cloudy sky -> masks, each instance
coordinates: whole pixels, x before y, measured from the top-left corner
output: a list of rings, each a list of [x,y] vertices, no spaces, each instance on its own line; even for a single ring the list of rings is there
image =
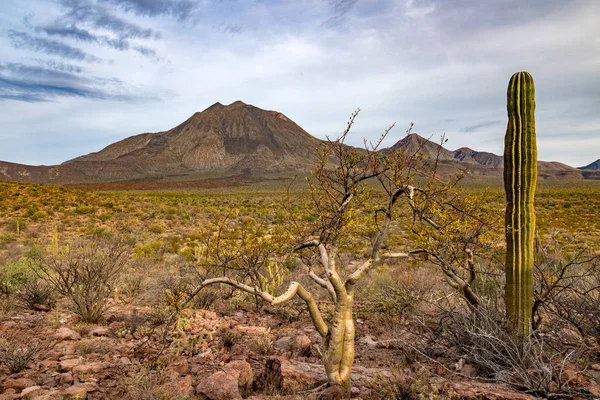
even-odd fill
[[[321,138],[341,132],[350,113],[359,106],[362,110],[352,136],[353,144],[361,144],[363,137],[374,139],[392,122],[398,123],[387,144],[402,139],[411,120],[415,123],[414,132],[436,139],[445,132],[450,150],[464,146],[501,155],[506,121],[506,87],[511,74],[522,69],[531,72],[536,82],[539,159],[560,161],[578,167],[600,158],[600,0],[127,0],[0,0],[0,160],[30,164],[54,164],[100,149],[113,142],[135,134],[167,130],[218,101],[225,104],[240,100],[262,108],[281,111],[310,133]]]

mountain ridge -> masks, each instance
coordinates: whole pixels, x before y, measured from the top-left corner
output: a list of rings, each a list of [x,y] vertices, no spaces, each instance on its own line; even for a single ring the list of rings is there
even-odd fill
[[[217,102],[200,112],[196,112],[180,124],[167,131],[141,133],[113,143],[96,152],[89,153],[53,166],[32,166],[0,161],[0,179],[62,184],[132,181],[164,181],[170,179],[196,181],[200,179],[231,177],[258,177],[268,174],[288,174],[308,171],[312,168],[316,149],[323,142],[312,136],[281,112],[261,109],[238,100],[228,105]],[[479,152],[466,147],[451,151],[412,132],[384,151],[402,149],[407,152],[419,151],[429,157],[434,158],[448,171],[467,170],[471,176],[502,177],[503,157],[487,152]],[[539,161],[539,179],[600,179],[600,174],[588,166],[578,169],[556,162]]]

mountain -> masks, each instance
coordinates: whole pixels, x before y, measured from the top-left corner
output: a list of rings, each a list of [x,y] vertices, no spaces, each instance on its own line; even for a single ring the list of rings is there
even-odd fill
[[[586,166],[577,168],[580,170],[589,171],[600,171],[600,159],[599,159],[595,161]]]
[[[35,167],[17,164],[0,162],[0,179],[63,183],[80,182],[101,182],[131,180],[149,180],[167,178],[184,179],[201,175],[212,176],[223,176],[242,173],[247,174],[309,170],[313,163],[314,152],[320,141],[309,134],[280,112],[263,110],[239,101],[226,106],[216,103],[202,112],[197,112],[181,124],[168,131],[136,135],[112,144],[97,152],[75,158],[60,165]]]
[[[410,134],[393,145],[391,149],[396,150],[401,148],[410,153],[418,151],[430,159],[438,158],[438,170],[442,172],[453,173],[459,170],[465,170],[472,176],[496,177],[501,178],[503,167],[503,157],[487,152],[479,152],[466,147],[452,151],[445,149],[438,144],[430,141],[416,134]],[[557,162],[538,161],[538,179],[558,179],[567,180],[590,179],[600,179],[600,173],[581,171],[581,169],[593,169],[593,162],[590,166],[579,169]],[[596,163],[600,163],[599,159]]]
[[[143,188],[161,186],[177,188],[187,184],[197,187],[212,187],[222,185],[235,185],[245,182],[264,179],[275,174],[288,175],[310,171],[314,163],[315,151],[321,141],[312,136],[280,112],[265,110],[237,101],[227,106],[216,103],[205,110],[194,114],[181,124],[167,131],[139,134],[112,144],[97,152],[78,157],[55,166],[31,166],[0,161],[0,179],[41,183],[93,183],[105,185],[110,182],[121,182],[116,186]],[[392,150],[402,149],[407,152],[419,152],[431,159],[438,159],[438,173],[454,173],[460,170],[467,170],[469,178],[486,177],[502,178],[503,157],[491,153],[475,151],[466,147],[451,151],[416,134],[410,134],[392,146]],[[556,162],[539,162],[538,174],[540,179],[600,179],[599,161],[578,169]]]

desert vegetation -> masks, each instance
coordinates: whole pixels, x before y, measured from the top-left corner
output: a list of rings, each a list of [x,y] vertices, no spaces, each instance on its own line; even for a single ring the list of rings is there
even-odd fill
[[[166,191],[88,191],[59,186],[0,181],[0,398],[253,399],[355,398],[370,399],[460,398],[519,399],[600,397],[600,217],[599,183],[535,182],[535,133],[531,124],[517,123],[520,108],[511,115],[510,88],[507,154],[529,153],[528,170],[506,168],[505,186],[472,184],[438,170],[438,156],[424,156],[419,149],[380,149],[389,129],[377,141],[357,150],[345,144],[358,113],[353,114],[341,136],[326,141],[317,149],[313,171],[307,176],[237,187]],[[516,75],[512,79],[531,91],[530,75]],[[511,135],[531,138],[522,149]],[[533,118],[532,107],[524,114]]]

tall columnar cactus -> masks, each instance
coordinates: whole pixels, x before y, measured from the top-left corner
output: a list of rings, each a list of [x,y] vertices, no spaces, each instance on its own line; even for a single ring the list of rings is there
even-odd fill
[[[532,320],[534,244],[535,223],[534,198],[537,176],[537,154],[535,124],[535,94],[533,77],[527,72],[517,72],[512,77],[508,86],[507,99],[508,121],[505,139],[504,162],[504,181],[507,203],[505,218],[507,247],[506,260],[506,286],[505,290],[507,314],[514,324],[518,336],[525,337],[530,333]]]

